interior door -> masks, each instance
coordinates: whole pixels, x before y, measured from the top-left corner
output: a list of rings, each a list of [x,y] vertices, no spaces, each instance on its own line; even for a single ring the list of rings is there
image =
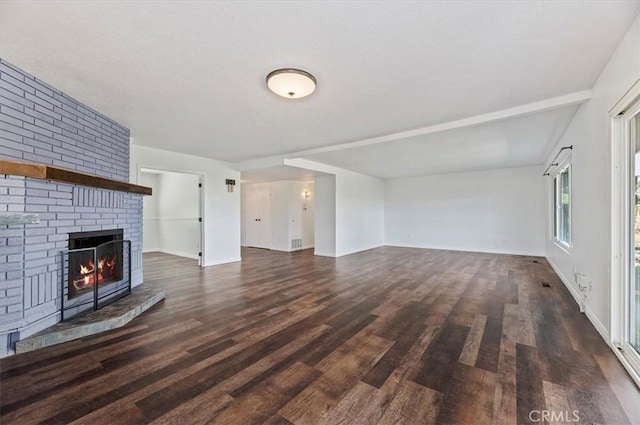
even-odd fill
[[[247,246],[259,248],[271,249],[270,204],[270,191],[265,189],[247,191],[246,226],[246,236]]]

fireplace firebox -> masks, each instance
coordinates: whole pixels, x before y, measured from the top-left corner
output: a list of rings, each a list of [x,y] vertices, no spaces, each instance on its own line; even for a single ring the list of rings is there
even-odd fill
[[[131,290],[130,267],[130,241],[124,240],[122,229],[69,233],[69,250],[63,253],[63,261],[66,271],[62,281],[66,282],[62,299],[62,321],[90,309],[96,310],[107,304],[129,294]]]
[[[121,229],[102,231],[73,233],[69,235],[69,291],[68,298],[73,299],[88,291],[92,290],[94,285],[103,285],[121,280],[123,272],[122,243],[123,233]],[[93,249],[86,248],[95,248],[95,260]]]

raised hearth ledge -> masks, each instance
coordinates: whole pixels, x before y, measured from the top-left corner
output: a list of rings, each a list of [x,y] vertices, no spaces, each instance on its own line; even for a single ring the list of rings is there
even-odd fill
[[[147,187],[107,178],[83,173],[72,170],[44,164],[28,163],[5,160],[0,160],[0,174],[21,176],[44,180],[49,180],[103,189],[148,195],[152,195],[152,189]]]
[[[15,348],[16,354],[22,353],[78,339],[124,326],[129,322],[165,298],[165,290],[144,283],[133,288],[131,295],[122,298],[96,311],[92,311],[73,318],[68,321],[62,322],[17,342]]]

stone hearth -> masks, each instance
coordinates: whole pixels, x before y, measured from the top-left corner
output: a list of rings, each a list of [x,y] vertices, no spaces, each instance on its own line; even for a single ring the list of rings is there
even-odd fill
[[[132,294],[113,303],[99,310],[57,324],[33,335],[17,342],[15,348],[16,353],[22,353],[74,340],[121,327],[165,298],[165,291],[144,283],[133,289]]]

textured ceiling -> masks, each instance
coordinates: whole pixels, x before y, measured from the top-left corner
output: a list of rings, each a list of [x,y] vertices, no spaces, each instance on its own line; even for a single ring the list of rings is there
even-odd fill
[[[639,10],[637,1],[355,2],[317,2],[93,1],[1,1],[0,6],[0,56],[129,127],[136,144],[235,162],[372,138],[513,107],[590,88]],[[318,78],[318,88],[311,97],[290,101],[268,92],[264,79],[267,73],[279,67],[298,67],[312,72]],[[384,148],[376,147],[367,154],[375,163],[381,163],[395,142]],[[415,156],[407,147],[416,144],[410,141],[396,160],[411,162]],[[324,161],[340,162],[325,156]],[[546,147],[550,140],[539,140]]]

